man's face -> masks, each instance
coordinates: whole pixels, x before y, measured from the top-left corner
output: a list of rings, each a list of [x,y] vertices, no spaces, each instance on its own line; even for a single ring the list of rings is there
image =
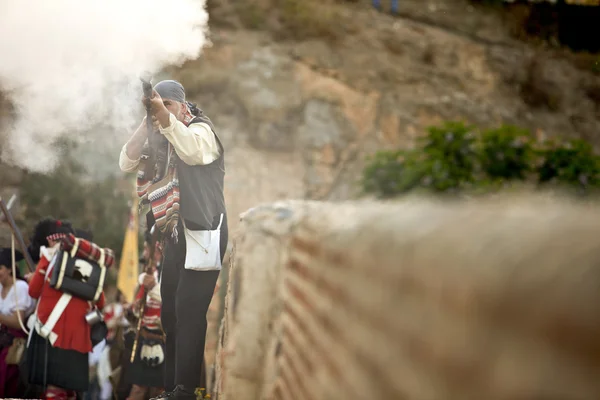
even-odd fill
[[[173,114],[179,121],[183,121],[184,112],[184,104],[173,100],[167,99],[163,99],[163,103],[169,112]]]

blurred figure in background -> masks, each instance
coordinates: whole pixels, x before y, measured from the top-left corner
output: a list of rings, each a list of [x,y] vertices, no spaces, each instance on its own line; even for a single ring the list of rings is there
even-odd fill
[[[125,315],[126,310],[129,306],[123,293],[118,289],[115,297],[115,301],[107,305],[103,310],[104,318],[108,328],[107,345],[103,348],[102,353],[99,357],[97,368],[97,377],[101,392],[100,399],[105,400],[112,398],[113,394],[113,386],[110,378],[113,374],[120,364],[120,359],[122,337],[125,329],[129,328],[129,323]]]
[[[125,316],[125,309],[128,307],[127,300],[121,291],[117,289],[114,302],[112,302],[105,307],[103,311],[105,320],[109,330],[107,341],[108,345],[110,345],[115,341],[117,330],[120,327],[127,327],[129,324]]]
[[[397,0],[390,0],[391,2],[391,8],[390,12],[395,15],[397,15],[399,11],[399,1]],[[382,11],[381,0],[373,0],[373,5],[377,10]]]
[[[139,400],[146,399],[156,396],[162,391],[165,369],[165,336],[161,322],[161,305],[162,301],[160,290],[160,260],[162,256],[160,244],[154,242],[154,251],[151,251],[152,241],[150,234],[146,231],[142,263],[145,271],[139,276],[135,299],[132,310],[136,317],[141,318],[139,333],[134,330],[129,331],[126,337],[126,346],[130,355],[135,346],[135,355],[131,364],[127,366],[124,378],[126,382],[132,385],[128,400]]]
[[[90,385],[89,389],[85,394],[85,400],[94,400],[103,399],[101,393],[102,388],[100,382],[100,362],[104,351],[107,346],[105,340],[93,347],[93,351],[89,354],[89,366],[90,370],[89,374],[90,378]],[[110,397],[104,399],[109,399],[113,396],[108,396]]]
[[[26,322],[29,315],[34,311],[35,301],[29,296],[27,283],[21,279],[18,268],[16,271],[17,276],[13,276],[12,264],[13,262],[11,248],[1,248],[0,253],[0,398],[20,398],[24,393],[24,388],[21,384],[18,367],[20,351],[25,351],[26,334],[22,327]],[[22,253],[15,251],[16,262],[20,261],[23,257]]]

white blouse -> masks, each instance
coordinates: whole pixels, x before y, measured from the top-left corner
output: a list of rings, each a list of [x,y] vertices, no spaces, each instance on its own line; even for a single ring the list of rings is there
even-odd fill
[[[35,307],[35,302],[33,298],[28,295],[28,284],[24,281],[20,280],[16,280],[14,284],[10,289],[4,300],[0,295],[0,314],[5,315],[12,315],[17,309],[23,312],[25,318],[33,312]],[[2,285],[0,283],[0,290],[2,289]]]

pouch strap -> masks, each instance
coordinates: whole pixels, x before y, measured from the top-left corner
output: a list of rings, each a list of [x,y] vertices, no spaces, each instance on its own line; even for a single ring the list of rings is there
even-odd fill
[[[72,295],[65,293],[63,294],[55,306],[48,319],[44,325],[40,327],[39,332],[42,337],[46,338],[50,338],[52,345],[56,340],[57,336],[54,334],[54,340],[51,334],[53,329],[65,310],[72,298]]]
[[[76,258],[77,252],[79,248],[80,243],[80,239],[79,238],[75,238],[75,241],[70,253],[71,258]]]

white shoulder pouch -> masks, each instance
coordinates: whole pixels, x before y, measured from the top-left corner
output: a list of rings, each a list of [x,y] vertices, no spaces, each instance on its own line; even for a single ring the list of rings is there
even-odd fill
[[[192,231],[184,227],[186,243],[186,250],[185,269],[197,271],[221,270],[220,243],[220,230],[223,219],[223,214],[221,214],[218,227],[214,230],[210,230]]]

